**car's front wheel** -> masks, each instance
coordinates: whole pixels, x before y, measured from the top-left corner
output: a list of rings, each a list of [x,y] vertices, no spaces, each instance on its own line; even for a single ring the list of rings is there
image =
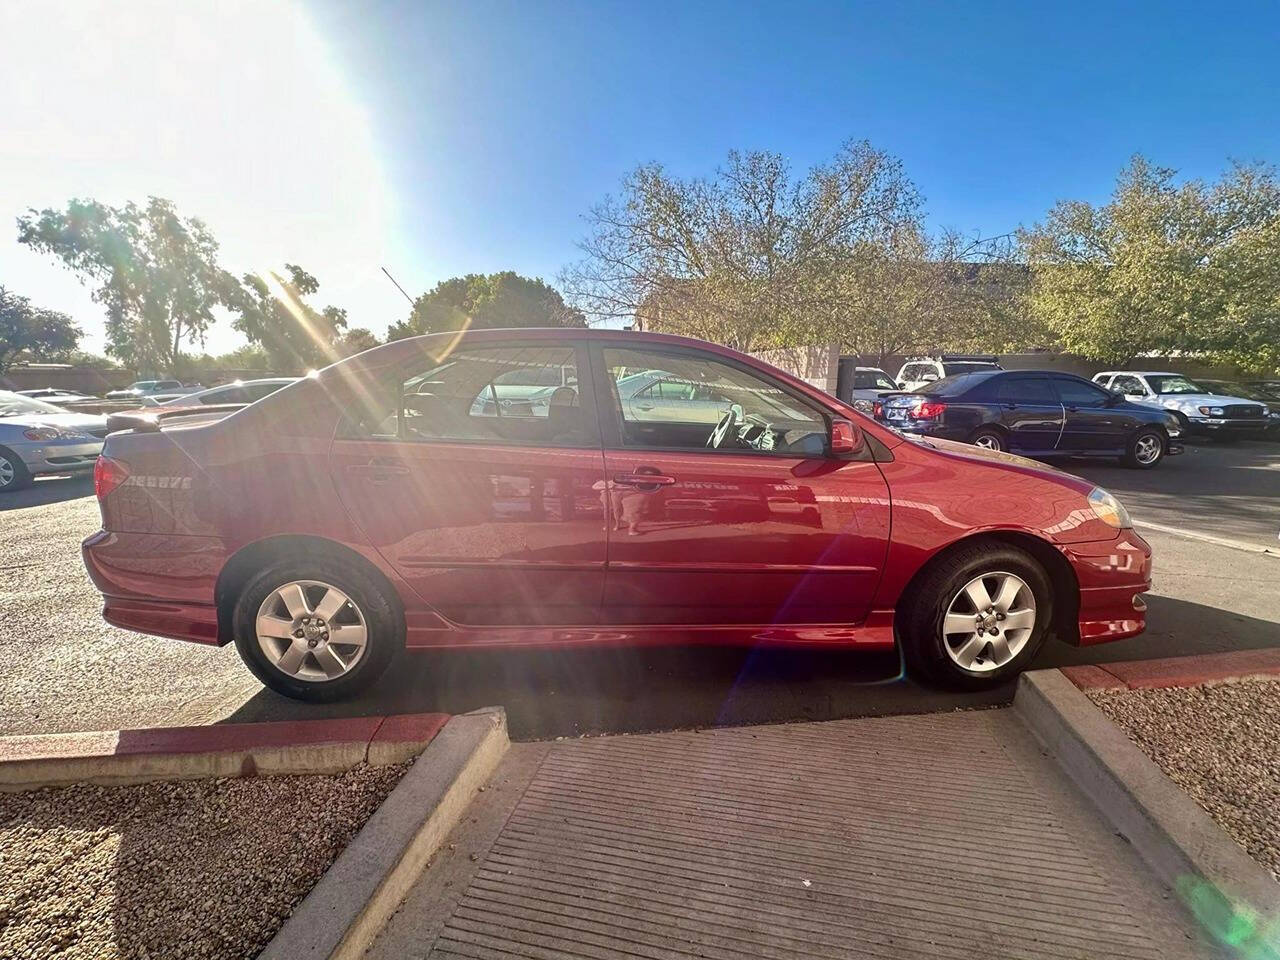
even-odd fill
[[[30,485],[32,481],[31,475],[22,459],[4,447],[0,447],[0,493],[10,492],[22,489]]]
[[[1129,441],[1123,461],[1126,466],[1138,469],[1150,469],[1160,462],[1166,451],[1165,435],[1159,430],[1152,428],[1146,428],[1138,431]]]
[[[404,625],[396,600],[377,579],[356,567],[323,558],[278,562],[251,580],[241,593],[233,613],[234,644],[247,666],[267,687],[295,699],[322,702],[346,698],[371,685],[384,671],[397,650],[403,645]]]
[[[950,687],[976,689],[994,685],[1020,672],[1030,663],[1047,635],[1052,616],[1053,596],[1049,580],[1040,564],[1023,550],[999,544],[983,544],[965,548],[940,560],[911,592],[899,614],[899,632],[905,658],[913,674]]]

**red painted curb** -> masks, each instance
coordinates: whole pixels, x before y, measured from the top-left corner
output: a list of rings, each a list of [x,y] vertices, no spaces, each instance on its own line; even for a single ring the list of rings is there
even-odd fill
[[[92,732],[25,735],[0,737],[0,765],[36,761],[213,753],[322,744],[364,744],[367,748],[377,739],[398,743],[431,740],[450,716],[435,713],[345,718],[326,718],[305,720]],[[386,728],[385,738],[378,736]]]
[[[1201,684],[1255,677],[1280,677],[1280,647],[1159,659],[1067,667],[1060,669],[1079,689],[1149,689],[1196,686]]]

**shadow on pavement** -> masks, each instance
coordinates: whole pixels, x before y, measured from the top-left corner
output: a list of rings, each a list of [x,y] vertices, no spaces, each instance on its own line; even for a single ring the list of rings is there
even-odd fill
[[[91,474],[79,474],[67,477],[37,478],[30,487],[11,493],[0,495],[0,512],[17,509],[57,503],[92,495],[94,491],[93,479]]]
[[[436,651],[404,655],[372,690],[356,700],[334,705],[304,705],[262,689],[221,722],[250,722],[292,718],[428,711],[459,713],[494,704],[506,707],[513,740],[536,740],[587,734],[640,732],[982,708],[1005,704],[1013,697],[1014,682],[975,694],[931,689],[900,676],[897,655],[826,651],[751,650],[693,646],[687,647],[549,650]],[[1053,640],[1039,654],[1034,667],[1153,658],[1280,645],[1280,624],[1165,597],[1150,597],[1149,633],[1128,640],[1079,649]]]

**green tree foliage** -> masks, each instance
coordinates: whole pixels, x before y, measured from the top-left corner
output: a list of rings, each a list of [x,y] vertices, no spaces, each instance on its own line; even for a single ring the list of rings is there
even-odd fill
[[[920,197],[897,159],[865,142],[851,141],[829,162],[797,177],[779,153],[733,152],[711,178],[678,179],[656,165],[641,166],[624,180],[620,196],[607,198],[588,214],[589,233],[581,245],[586,258],[566,271],[564,283],[574,299],[596,318],[635,317],[645,328],[691,335],[745,349],[834,341],[861,353],[882,357],[917,345],[934,349],[967,339],[979,319],[997,323],[1001,313],[988,302],[997,287],[973,272],[1002,253],[997,245],[926,234]],[[1008,312],[1017,299],[1000,292],[996,298]]]
[[[42,360],[60,358],[75,350],[83,332],[71,322],[71,318],[63,313],[34,307],[28,298],[15,294],[0,285],[0,373],[5,372],[20,357]]]
[[[111,356],[140,371],[165,371],[174,369],[183,343],[201,342],[215,318],[214,311],[234,282],[217,264],[217,242],[200,219],[180,217],[171,201],[151,196],[143,207],[131,202],[117,208],[92,200],[72,200],[64,210],[32,210],[18,219],[19,242],[57,258],[91,288],[93,298],[107,309],[107,351]]]
[[[381,343],[372,332],[365,328],[351,328],[339,336],[334,345],[337,353],[340,357],[349,357],[377,346]]]
[[[241,283],[227,298],[227,304],[235,314],[233,326],[264,351],[270,368],[276,372],[298,374],[328,365],[341,358],[337,343],[347,323],[346,311],[332,306],[316,311],[305,299],[317,293],[320,284],[313,276],[296,264],[286,264],[287,277],[273,272],[265,277],[246,273]]]
[[[1120,174],[1110,202],[1098,207],[1081,201],[1059,201],[1043,222],[1019,235],[1033,277],[1029,301],[1032,315],[1055,335],[1063,348],[1108,365],[1121,365],[1144,353],[1195,353],[1265,372],[1280,368],[1280,186],[1271,167],[1235,164],[1215,183],[1192,180],[1177,184],[1173,170],[1158,168],[1139,155]]]
[[[389,341],[424,334],[467,329],[548,327],[584,327],[586,319],[581,312],[566,305],[560,293],[540,279],[526,278],[510,270],[489,275],[473,274],[441,281],[432,290],[416,298],[410,318],[401,323],[393,324],[388,334]]]

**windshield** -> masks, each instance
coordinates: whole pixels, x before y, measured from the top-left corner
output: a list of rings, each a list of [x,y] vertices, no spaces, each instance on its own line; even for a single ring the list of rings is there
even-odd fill
[[[854,382],[854,389],[897,390],[897,386],[886,374],[880,371],[856,371]]]
[[[1181,394],[1199,394],[1207,392],[1202,386],[1183,376],[1177,375],[1147,375],[1146,380],[1156,394],[1160,395]]]
[[[0,417],[18,416],[30,414],[49,413],[61,414],[67,412],[54,405],[41,400],[6,391],[0,391]]]

